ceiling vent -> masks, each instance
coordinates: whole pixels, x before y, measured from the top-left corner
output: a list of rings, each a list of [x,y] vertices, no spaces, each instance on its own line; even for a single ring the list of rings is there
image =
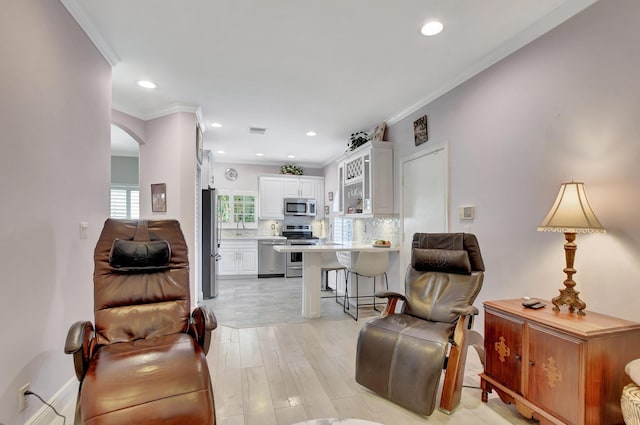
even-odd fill
[[[267,130],[267,128],[251,127],[249,129],[249,133],[252,134],[260,135],[264,135]]]

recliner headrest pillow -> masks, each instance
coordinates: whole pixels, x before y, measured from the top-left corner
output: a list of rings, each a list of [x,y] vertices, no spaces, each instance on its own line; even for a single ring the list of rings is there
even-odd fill
[[[129,273],[141,273],[168,270],[171,254],[170,246],[168,242],[163,240],[151,241],[138,241],[115,239],[112,245],[109,258],[110,263],[118,272]]]
[[[424,248],[413,248],[411,266],[418,271],[433,271],[446,273],[465,274],[471,274],[471,267],[467,250],[428,249]]]

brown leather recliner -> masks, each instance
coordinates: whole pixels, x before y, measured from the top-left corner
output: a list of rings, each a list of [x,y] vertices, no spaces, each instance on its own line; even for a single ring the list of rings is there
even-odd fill
[[[372,319],[361,328],[357,343],[356,366],[356,382],[404,407],[424,415],[431,415],[434,409],[441,375],[444,367],[446,373],[441,396],[440,409],[450,414],[460,401],[467,349],[470,345],[475,347],[484,364],[484,353],[481,334],[471,330],[473,316],[478,314],[478,309],[472,305],[482,287],[484,266],[476,237],[471,234],[437,234],[417,233],[413,236],[411,263],[407,270],[405,280],[405,295],[389,292],[375,294],[387,300],[387,305],[381,317]],[[405,301],[399,314],[394,313],[397,300]]]
[[[65,352],[73,355],[76,375],[80,383],[76,412],[76,423],[91,425],[140,424],[215,424],[213,393],[206,357],[210,342],[211,332],[217,325],[214,315],[205,308],[199,306],[190,315],[189,269],[186,243],[178,222],[174,220],[133,221],[107,219],[95,249],[94,293],[95,327],[88,321],[80,321],[72,325],[67,336]]]

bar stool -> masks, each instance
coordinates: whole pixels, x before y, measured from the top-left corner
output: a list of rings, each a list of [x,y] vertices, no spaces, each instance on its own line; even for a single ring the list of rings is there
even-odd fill
[[[354,267],[347,269],[347,283],[349,274],[355,274],[355,296],[348,296],[348,290],[345,290],[345,301],[343,307],[343,311],[348,314],[358,321],[358,309],[362,306],[373,306],[374,310],[379,311],[376,306],[375,296],[368,295],[364,296],[359,296],[359,284],[358,280],[359,276],[373,278],[373,292],[375,295],[376,289],[376,277],[383,274],[386,282],[386,288],[388,291],[388,279],[386,271],[388,266],[388,252],[366,252],[364,251],[359,253]],[[355,315],[347,312],[349,304],[349,299],[356,299],[356,310]],[[361,304],[359,301],[360,298],[373,298],[373,303]]]
[[[320,289],[325,291],[328,290],[328,275],[329,271],[335,271],[336,275],[336,280],[335,297],[336,303],[340,304],[338,297],[338,272],[342,270],[345,277],[345,294],[347,289],[347,267],[338,261],[336,252],[321,252],[321,276],[322,274],[321,282],[324,282],[324,287]],[[321,298],[331,298],[334,296],[321,296]],[[344,302],[343,304],[343,310],[344,308]]]

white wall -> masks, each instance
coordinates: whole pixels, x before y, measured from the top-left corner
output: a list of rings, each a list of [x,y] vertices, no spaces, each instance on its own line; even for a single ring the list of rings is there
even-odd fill
[[[280,166],[268,165],[244,164],[220,162],[220,160],[214,160],[212,166],[214,181],[213,187],[224,190],[258,191],[258,176],[265,174],[280,174]],[[304,168],[304,175],[311,176],[323,176],[324,170],[317,168]],[[238,172],[238,176],[236,180],[230,181],[225,178],[225,171],[229,168],[233,168]]]
[[[189,263],[195,266],[198,253],[196,241],[195,213],[196,199],[196,156],[195,143],[196,121],[195,114],[185,112],[175,113],[148,121],[144,121],[115,110],[113,110],[113,122],[125,130],[140,143],[139,173],[140,193],[140,214],[142,218],[153,219],[175,219],[179,221],[189,249]],[[166,183],[167,212],[153,212],[151,206],[151,184]],[[190,276],[192,305],[197,302],[196,267],[190,267]]]
[[[419,149],[414,146],[412,123],[420,116],[428,114],[429,145],[450,141],[450,231],[463,231],[465,224],[458,219],[458,206],[471,204],[476,206],[476,217],[470,231],[477,234],[486,264],[486,279],[479,300],[534,296],[549,299],[557,295],[564,278],[563,234],[537,232],[536,228],[551,206],[561,183],[572,179],[584,181],[592,207],[609,233],[605,235],[578,235],[574,278],[588,309],[640,322],[636,299],[640,269],[640,225],[634,213],[640,206],[640,168],[636,165],[640,154],[640,85],[637,81],[640,58],[638,46],[640,3],[634,0],[600,1],[573,18],[415,113],[390,127],[387,137],[395,143],[396,171],[401,158]]]
[[[14,2],[3,2],[0,18],[0,49],[3,59],[0,68],[0,193],[1,197],[0,218],[0,333],[3,342],[0,351],[0,423],[7,425],[22,424],[42,405],[33,397],[24,413],[17,413],[17,390],[28,381],[33,391],[48,399],[74,376],[71,357],[62,353],[68,327],[75,321],[93,318],[92,297],[93,248],[109,210],[111,68],[60,3],[48,0],[22,0]],[[79,239],[79,224],[82,220],[89,223],[88,239]]]

